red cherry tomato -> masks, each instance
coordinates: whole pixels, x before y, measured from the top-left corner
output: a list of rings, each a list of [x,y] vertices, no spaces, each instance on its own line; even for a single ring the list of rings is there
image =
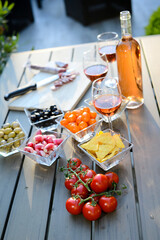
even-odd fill
[[[84,204],[83,203],[79,205],[80,201],[80,198],[78,198],[70,197],[66,202],[66,207],[67,211],[71,214],[76,215],[80,214],[82,212],[82,208]]]
[[[119,178],[117,174],[113,172],[108,172],[104,174],[106,175],[104,176],[107,176],[109,181],[109,188],[112,189],[113,187],[114,182],[115,183],[118,184],[119,180]]]
[[[76,173],[80,173],[82,170],[84,172],[90,168],[86,165],[84,164],[82,164],[76,169]]]
[[[100,193],[106,191],[108,187],[109,184],[108,177],[102,174],[98,174],[96,175],[95,175],[90,185],[91,189],[96,193]]]
[[[99,217],[100,219],[101,213],[102,212],[100,207],[97,203],[96,206],[94,203],[93,206],[91,202],[86,202],[88,203],[85,203],[82,209],[83,216],[88,220],[93,221],[97,220]]]
[[[104,195],[99,199],[99,204],[103,211],[107,213],[113,212],[117,207],[117,199],[113,196],[108,197]]]
[[[73,174],[71,176],[66,178],[65,181],[65,187],[69,190],[71,190],[76,182],[77,182],[78,178]]]
[[[67,164],[67,168],[70,166],[73,170],[77,169],[82,163],[80,159],[76,158],[71,158]]]
[[[82,181],[86,182],[91,181],[96,174],[96,172],[94,170],[88,169],[85,174],[81,173],[83,174],[80,174],[80,179],[81,177]]]
[[[88,194],[88,191],[86,187],[81,183],[76,187],[73,187],[71,191],[71,195],[74,196],[74,195],[78,195],[82,198],[85,199],[83,198],[87,198]]]
[[[98,202],[98,201],[100,197],[101,196],[97,196],[93,197],[95,194],[96,193],[92,193],[89,197],[91,197],[95,200],[94,201]]]

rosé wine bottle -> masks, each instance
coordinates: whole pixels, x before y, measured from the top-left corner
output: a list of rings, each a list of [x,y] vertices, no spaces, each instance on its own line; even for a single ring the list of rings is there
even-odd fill
[[[129,11],[121,11],[120,14],[121,27],[122,37],[116,48],[117,67],[118,71],[119,83],[121,90],[122,94],[130,100],[129,104],[127,106],[128,109],[134,109],[140,107],[143,103],[144,102],[143,95],[142,76],[141,57],[140,46],[138,42],[132,37],[131,22],[131,16]]]

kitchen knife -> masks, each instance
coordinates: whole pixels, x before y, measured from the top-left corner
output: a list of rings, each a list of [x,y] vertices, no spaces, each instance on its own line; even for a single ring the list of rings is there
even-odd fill
[[[14,91],[9,93],[4,96],[4,99],[7,101],[12,98],[17,96],[22,95],[30,91],[37,90],[38,88],[48,84],[58,79],[59,79],[59,75],[58,74],[53,76],[52,76],[44,79],[38,82],[31,85],[27,85],[26,87],[20,88]]]

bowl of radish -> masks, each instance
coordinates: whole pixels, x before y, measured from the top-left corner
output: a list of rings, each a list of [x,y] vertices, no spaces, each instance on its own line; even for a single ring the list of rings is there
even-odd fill
[[[24,154],[31,159],[38,163],[43,165],[50,166],[54,163],[59,156],[63,148],[64,143],[65,143],[69,136],[69,135],[61,133],[59,133],[55,131],[43,131],[42,133],[41,129],[36,129],[29,138],[24,141],[22,145],[18,148],[20,152]]]

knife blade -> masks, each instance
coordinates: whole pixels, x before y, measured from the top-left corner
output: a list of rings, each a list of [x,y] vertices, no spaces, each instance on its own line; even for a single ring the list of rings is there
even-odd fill
[[[29,85],[25,86],[27,87],[20,88],[5,95],[4,98],[7,101],[12,98],[17,96],[22,95],[30,91],[32,91],[36,90],[41,87],[46,85],[54,81],[59,79],[59,75],[58,74],[53,76],[52,76],[44,79],[36,83]]]

